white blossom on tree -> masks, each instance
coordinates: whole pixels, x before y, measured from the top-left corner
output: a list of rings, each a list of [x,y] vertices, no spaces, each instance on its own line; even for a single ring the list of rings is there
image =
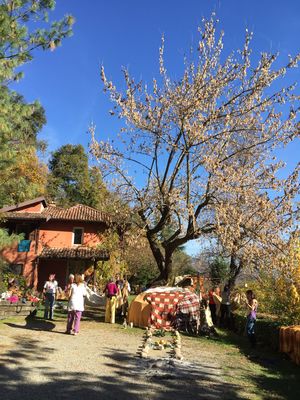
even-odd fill
[[[252,65],[250,43],[253,34],[247,31],[243,48],[225,57],[223,53],[223,32],[217,33],[217,20],[214,15],[208,20],[203,20],[203,26],[199,28],[199,41],[197,51],[191,62],[186,59],[183,75],[180,80],[172,80],[167,71],[164,59],[164,37],[159,53],[160,79],[153,79],[152,89],[131,77],[128,70],[123,70],[127,90],[120,92],[108,78],[102,66],[101,75],[105,91],[109,93],[115,108],[110,112],[126,122],[115,141],[97,140],[94,126],[89,127],[92,137],[91,150],[98,160],[104,178],[112,181],[139,217],[134,220],[144,231],[160,271],[159,279],[168,281],[172,267],[172,255],[177,248],[190,240],[211,235],[221,237],[229,253],[239,258],[243,247],[243,257],[252,259],[267,242],[276,241],[282,226],[287,231],[292,223],[293,199],[299,189],[298,178],[298,167],[287,179],[279,179],[277,172],[284,165],[275,159],[274,152],[277,148],[287,145],[299,135],[299,97],[295,93],[295,85],[283,86],[285,73],[298,65],[300,54],[290,58],[284,67],[275,68],[276,55],[262,53],[256,65]],[[172,227],[167,236],[162,234],[167,225]]]

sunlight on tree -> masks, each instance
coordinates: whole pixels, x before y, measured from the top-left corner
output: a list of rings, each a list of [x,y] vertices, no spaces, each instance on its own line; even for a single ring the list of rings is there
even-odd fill
[[[92,138],[91,148],[94,155],[99,160],[102,176],[111,181],[140,217],[138,224],[144,230],[160,272],[159,279],[168,280],[172,269],[172,257],[175,250],[189,240],[210,235],[222,236],[224,244],[235,260],[242,254],[250,260],[269,241],[278,240],[278,228],[284,227],[287,232],[292,225],[293,199],[298,189],[298,167],[287,179],[279,179],[277,173],[284,164],[274,158],[274,150],[288,144],[299,135],[299,98],[294,92],[295,84],[277,89],[275,82],[285,83],[283,79],[289,69],[297,67],[300,56],[291,57],[285,66],[275,69],[277,55],[261,53],[258,63],[252,66],[250,45],[252,34],[247,31],[243,48],[223,58],[223,32],[217,35],[216,27],[218,22],[213,14],[211,19],[203,21],[203,26],[199,28],[199,41],[195,61],[185,60],[185,69],[181,79],[175,81],[168,75],[164,60],[164,38],[159,52],[160,80],[153,79],[152,89],[135,80],[124,70],[126,90],[121,93],[107,77],[102,66],[101,75],[105,91],[109,93],[114,106],[113,113],[126,122],[115,141],[96,140],[95,126],[90,127]],[[175,228],[168,237],[163,237],[160,232],[170,224]],[[243,253],[240,253],[240,237],[244,238]],[[138,169],[139,180],[129,172]],[[254,211],[256,218],[250,219]],[[247,241],[252,245],[246,246]]]

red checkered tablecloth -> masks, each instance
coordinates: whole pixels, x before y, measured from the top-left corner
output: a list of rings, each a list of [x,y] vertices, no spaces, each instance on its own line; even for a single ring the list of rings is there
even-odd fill
[[[188,312],[196,313],[199,309],[199,301],[196,295],[188,291],[180,291],[176,292],[153,292],[148,294],[150,295],[145,298],[152,306],[150,317],[150,322],[151,326],[155,326],[157,328],[170,329],[175,319],[177,311],[178,304],[180,304],[181,313],[182,312],[190,313]]]
[[[199,298],[195,293],[189,292],[178,302],[177,308],[177,312],[181,312],[183,314],[188,314],[190,317],[190,319],[196,319],[200,317],[200,307]]]

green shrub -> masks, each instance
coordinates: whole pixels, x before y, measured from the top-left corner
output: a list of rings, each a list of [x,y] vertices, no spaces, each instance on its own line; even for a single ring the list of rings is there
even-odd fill
[[[264,345],[273,349],[274,350],[278,350],[279,346],[279,329],[281,325],[280,321],[271,318],[265,317],[258,317],[256,323],[255,331],[258,342]],[[246,328],[246,320],[247,320],[246,316],[237,312],[232,313],[233,326],[233,330],[239,335],[246,335],[245,326]]]

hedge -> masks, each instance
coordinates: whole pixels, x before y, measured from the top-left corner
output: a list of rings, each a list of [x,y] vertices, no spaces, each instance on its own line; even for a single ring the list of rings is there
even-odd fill
[[[256,323],[255,331],[257,339],[257,341],[268,347],[272,348],[274,350],[279,350],[279,329],[282,324],[278,321],[268,318],[258,317]],[[233,331],[240,335],[247,335],[245,330],[247,317],[244,315],[237,312],[233,312],[232,315],[232,327]]]

